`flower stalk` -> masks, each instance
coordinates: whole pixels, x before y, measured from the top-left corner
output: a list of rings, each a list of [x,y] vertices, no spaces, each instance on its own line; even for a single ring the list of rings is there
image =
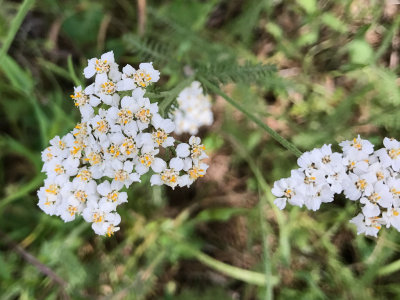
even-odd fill
[[[298,157],[302,156],[302,152],[293,144],[287,140],[263,122],[252,113],[236,101],[224,93],[220,88],[213,84],[203,77],[199,75],[199,80],[206,86],[215,93],[219,95],[225,99],[229,103],[244,114],[251,120],[264,130],[273,138],[289,151],[290,151]]]

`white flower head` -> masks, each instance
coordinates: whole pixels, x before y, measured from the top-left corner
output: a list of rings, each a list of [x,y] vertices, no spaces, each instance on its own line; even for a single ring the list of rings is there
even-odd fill
[[[199,128],[205,125],[208,126],[213,123],[213,114],[211,108],[211,100],[209,96],[204,94],[200,82],[194,81],[190,86],[182,90],[177,99],[178,107],[171,113],[170,117],[175,123],[175,134],[189,133],[193,135],[198,134]]]
[[[110,236],[120,229],[121,216],[116,212],[119,205],[127,201],[128,195],[120,189],[128,188],[135,182],[140,182],[140,176],[151,170],[156,173],[151,179],[151,184],[164,184],[174,188],[178,186],[189,186],[198,178],[203,177],[208,167],[202,160],[207,157],[200,139],[192,138],[189,144],[183,144],[175,149],[175,140],[170,134],[174,131],[175,125],[171,119],[161,117],[158,111],[158,104],[150,102],[149,98],[145,97],[145,88],[151,84],[158,81],[160,76],[159,71],[155,70],[152,63],[142,63],[137,70],[128,64],[120,73],[112,51],[99,57],[88,60],[88,66],[83,70],[86,78],[94,77],[94,81],[85,88],[81,86],[75,87],[71,97],[81,114],[81,120],[70,133],[61,138],[57,136],[50,141],[50,146],[42,151],[43,169],[47,176],[43,186],[38,190],[39,206],[46,214],[58,216],[67,223],[81,215],[88,222],[92,223],[92,228],[96,234]],[[176,153],[177,157],[169,158],[169,153]],[[131,91],[131,97],[120,91]],[[168,156],[167,162],[161,157]],[[168,148],[167,152],[161,148]]]
[[[359,135],[358,136],[358,137],[350,141],[344,141],[339,144],[342,147],[344,155],[349,157],[349,158],[357,161],[367,159],[368,157],[373,151],[374,145],[367,140],[361,139]]]

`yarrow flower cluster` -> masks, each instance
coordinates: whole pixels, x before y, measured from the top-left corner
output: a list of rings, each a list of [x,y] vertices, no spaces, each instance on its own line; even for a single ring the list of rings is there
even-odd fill
[[[317,148],[303,154],[298,160],[299,168],[291,171],[291,177],[275,181],[272,193],[278,198],[273,202],[282,210],[288,201],[292,205],[301,207],[305,205],[307,209],[317,211],[322,203],[333,202],[335,194],[343,193],[350,201],[358,201],[362,211],[349,222],[356,224],[358,233],[376,237],[382,226],[393,227],[400,232],[400,142],[394,139],[385,138],[383,142],[384,148],[374,151],[374,146],[367,140],[362,140],[360,136],[349,141],[344,141],[339,144],[344,153],[332,152],[331,145],[325,145],[321,148]]]
[[[211,108],[211,101],[209,96],[204,94],[200,82],[194,80],[190,86],[182,90],[178,96],[177,100],[178,104],[178,108],[175,109],[170,116],[175,122],[175,133],[180,134],[184,133],[197,134],[200,127],[205,125],[210,126],[213,122],[213,114]]]
[[[128,64],[120,72],[112,51],[97,58],[90,59],[84,73],[86,78],[95,77],[93,83],[85,88],[75,86],[74,93],[71,97],[81,113],[82,119],[71,132],[61,138],[57,136],[50,141],[50,146],[42,152],[43,170],[48,175],[43,186],[38,190],[39,206],[46,214],[59,216],[66,222],[72,221],[80,214],[88,222],[92,223],[92,227],[96,234],[110,236],[119,229],[120,216],[116,211],[118,205],[127,202],[127,193],[121,190],[127,188],[134,182],[140,182],[142,175],[152,170],[155,174],[151,176],[151,185],[166,185],[172,188],[189,186],[198,178],[204,176],[208,167],[203,160],[207,157],[204,146],[198,137],[192,136],[188,143],[178,143],[170,134],[176,129],[172,119],[164,119],[158,112],[158,105],[145,97],[145,88],[159,79],[159,72],[153,68],[152,63],[140,63],[138,71]],[[163,152],[169,159],[159,157]]]

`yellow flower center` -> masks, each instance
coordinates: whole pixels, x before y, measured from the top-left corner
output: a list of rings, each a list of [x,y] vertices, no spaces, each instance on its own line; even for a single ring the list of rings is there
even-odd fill
[[[84,159],[90,163],[90,165],[95,165],[100,163],[102,159],[100,154],[95,152],[90,152],[87,156],[87,157],[88,158]]]
[[[75,94],[70,96],[74,101],[75,106],[80,107],[78,106],[82,106],[88,103],[89,103],[89,97],[85,94],[82,92],[75,92]]]
[[[76,212],[77,214],[78,209],[77,207],[70,205],[69,204],[68,211],[72,217],[73,216],[75,215]]]
[[[115,93],[116,89],[116,85],[112,81],[108,81],[102,84],[101,83],[100,89],[101,93],[108,95],[111,95]]]
[[[56,195],[59,193],[60,187],[56,184],[50,184],[46,190],[45,188],[45,191],[47,194]]]
[[[120,154],[120,150],[118,146],[114,144],[111,144],[108,150],[109,153],[113,155],[114,158],[118,157]]]
[[[356,186],[359,190],[364,191],[367,185],[367,183],[365,179],[361,179],[356,182]]]
[[[178,173],[173,169],[166,169],[160,174],[161,176],[161,180],[165,183],[173,185],[177,183]]]
[[[147,108],[143,108],[136,112],[135,117],[141,121],[141,122],[145,123],[149,123],[151,119],[152,115],[150,112],[151,111]]]
[[[315,182],[316,181],[316,177],[314,176],[305,176],[304,181],[305,184],[311,184]]]
[[[113,202],[116,202],[118,199],[119,193],[117,191],[113,191],[111,192],[107,195],[107,199]]]
[[[160,129],[152,133],[152,137],[155,142],[160,146],[161,145],[165,142],[168,136],[164,130]]]
[[[285,197],[287,198],[291,198],[294,194],[293,190],[289,189],[286,189],[284,193]]]
[[[122,144],[121,147],[121,151],[125,153],[126,155],[135,154],[136,152],[136,146],[132,138],[126,138]]]
[[[64,144],[64,142],[60,140],[58,143],[60,149],[63,150],[65,148],[66,144],[65,142]]]
[[[370,202],[374,203],[374,204],[378,202],[381,198],[378,193],[372,193],[368,198]]]
[[[108,122],[105,120],[103,119],[99,121],[98,120],[96,130],[102,133],[107,133],[109,128]]]
[[[150,154],[145,154],[141,156],[140,156],[139,160],[141,164],[146,166],[149,167],[150,167],[154,160],[154,156]]]
[[[55,173],[59,175],[64,174],[65,170],[63,166],[59,164],[57,164],[54,169],[55,172],[57,172]]]
[[[400,150],[398,147],[397,149],[393,148],[394,149],[390,149],[388,152],[389,157],[392,159],[397,159],[397,158],[400,154]]]
[[[394,196],[395,196],[399,197],[400,195],[400,191],[395,188],[393,188],[390,190],[393,195]]]
[[[124,125],[131,121],[132,121],[133,117],[133,112],[128,109],[121,109],[118,114],[118,123],[122,125]]]
[[[139,69],[134,75],[134,80],[137,85],[142,87],[144,88],[148,86],[151,82],[152,78],[151,77],[146,71]]]
[[[95,223],[102,222],[103,220],[103,215],[99,213],[95,212],[97,213],[93,213],[92,218],[93,222]]]
[[[115,226],[111,224],[111,225],[108,226],[107,231],[107,236],[110,237],[113,235],[114,235],[115,230]]]
[[[384,174],[382,173],[384,172],[380,172],[380,171],[376,173],[376,178],[377,176],[378,181],[384,180],[385,178]]]
[[[205,150],[205,146],[202,144],[198,145],[200,144],[194,144],[193,146],[192,144],[191,157],[195,159],[201,156],[202,154]]]
[[[87,133],[86,123],[79,123],[75,126],[75,130],[76,128],[77,130],[74,134],[75,137],[81,136],[85,136]]]
[[[204,176],[204,169],[202,169],[198,167],[195,167],[191,168],[188,172],[189,176],[192,180],[196,180],[197,179]]]
[[[352,147],[356,148],[358,150],[362,150],[362,145],[358,140],[357,138],[354,138],[352,143]]]
[[[107,61],[107,60],[96,59],[95,65],[95,69],[97,73],[105,73],[109,71],[110,67],[110,66]]]
[[[327,155],[323,157],[322,160],[322,162],[325,164],[329,164],[327,163],[331,162],[331,157],[328,155]]]
[[[76,177],[80,178],[82,181],[87,182],[92,178],[92,175],[90,171],[86,169],[84,169],[80,171]]]
[[[114,180],[115,179],[117,181],[122,181],[122,182],[126,180],[128,177],[128,172],[127,172],[124,170],[119,170],[115,172]]]
[[[74,193],[74,197],[78,200],[84,203],[85,202],[86,202],[88,196],[86,192],[82,190],[78,190]]]

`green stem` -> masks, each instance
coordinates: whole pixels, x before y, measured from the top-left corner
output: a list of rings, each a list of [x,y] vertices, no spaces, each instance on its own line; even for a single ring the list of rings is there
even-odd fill
[[[76,86],[82,86],[82,84],[78,77],[77,76],[74,68],[72,59],[72,55],[69,55],[68,58],[67,62],[68,66],[68,70],[70,77]]]
[[[182,90],[186,87],[193,81],[193,77],[191,76],[182,81],[171,90],[167,92],[163,92],[167,95],[164,99],[159,105],[159,110],[161,115],[165,116],[168,109],[172,104]]]
[[[247,283],[256,285],[261,286],[273,285],[277,283],[277,278],[271,276],[269,279],[270,282],[267,282],[265,274],[243,269],[226,264],[215,259],[188,245],[186,245],[187,250],[199,261],[215,270],[216,270],[232,278],[243,281]]]
[[[284,138],[271,128],[240,104],[231,98],[227,95],[215,85],[210,82],[202,76],[199,76],[199,80],[212,91],[224,98],[225,100],[233,106],[244,114],[251,120],[263,129],[284,147],[290,151],[298,157],[302,155],[302,152],[293,144]]]
[[[271,257],[269,251],[270,246],[269,245],[268,237],[269,233],[267,228],[267,224],[266,217],[264,214],[265,199],[261,194],[259,197],[259,215],[261,227],[262,236],[262,240],[264,256],[264,270],[265,278],[267,282],[265,297],[266,300],[272,300],[273,298],[273,286],[270,281],[267,281],[267,279],[271,277],[272,276],[271,263]]]
[[[22,23],[25,17],[28,12],[32,7],[35,1],[33,0],[24,0],[24,1],[21,5],[16,16],[12,21],[7,35],[3,44],[3,46],[0,51],[0,62],[2,61],[5,55],[8,51],[14,39],[16,34]]]
[[[225,275],[235,279],[240,280],[247,283],[265,287],[269,284],[272,286],[277,284],[279,280],[277,277],[273,276],[266,278],[265,274],[244,269],[237,267],[221,262],[202,252],[197,249],[186,242],[172,231],[167,231],[168,235],[178,243],[182,247],[189,253],[199,261],[205,265],[215,270],[220,272]],[[270,282],[267,282],[268,278]]]

